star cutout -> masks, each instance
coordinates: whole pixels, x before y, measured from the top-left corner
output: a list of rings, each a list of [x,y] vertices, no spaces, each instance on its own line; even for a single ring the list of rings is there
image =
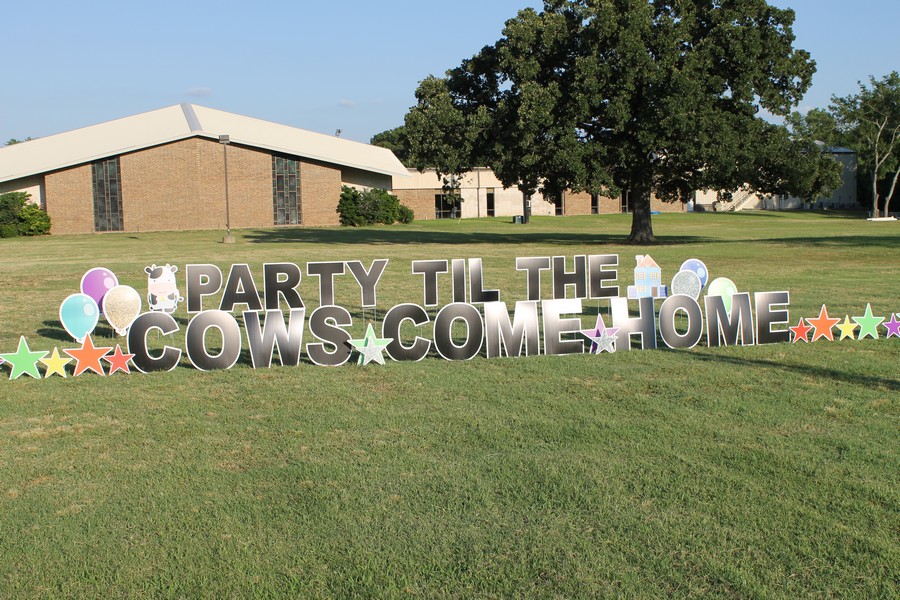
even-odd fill
[[[127,374],[130,374],[130,370],[127,363],[134,357],[134,354],[124,354],[119,344],[117,344],[112,355],[101,357],[106,361],[110,363],[109,376],[118,371],[122,371]]]
[[[37,362],[47,355],[48,351],[31,351],[24,336],[21,336],[15,353],[8,353],[0,355],[3,360],[10,365],[11,370],[9,380],[16,379],[24,373],[36,379],[42,379],[37,367]]]
[[[602,320],[602,316],[598,314],[595,329],[581,330],[581,334],[591,340],[590,354],[599,354],[603,352],[607,352],[611,353],[615,352],[615,344],[617,337],[618,327],[607,328]]]
[[[353,339],[349,340],[349,344],[361,352],[357,363],[363,365],[373,361],[383,365],[385,364],[382,352],[387,345],[393,342],[393,338],[377,338],[375,334],[373,326],[369,322],[364,338],[360,339]]]
[[[110,352],[114,348],[110,347],[95,347],[89,334],[85,336],[81,348],[68,349],[64,349],[64,352],[76,360],[76,364],[73,376],[77,376],[88,370],[92,371],[100,375],[105,375],[100,359]]]
[[[817,340],[824,337],[830,341],[834,341],[833,333],[832,329],[840,322],[840,318],[829,318],[826,306],[822,305],[819,315],[816,319],[807,319],[807,323],[815,328],[811,341],[815,342]]]
[[[793,343],[796,343],[801,340],[805,342],[809,342],[808,332],[813,328],[804,323],[803,317],[799,319],[798,325],[788,328],[794,335]]]
[[[887,339],[893,336],[900,338],[900,321],[897,320],[897,314],[891,313],[891,320],[882,324],[887,330],[886,340]]]
[[[846,338],[855,339],[854,330],[859,326],[854,323],[850,323],[850,317],[845,315],[845,319],[843,323],[837,325],[837,327],[841,333],[840,339],[841,341]]]
[[[49,358],[41,358],[40,362],[44,364],[46,368],[44,378],[48,377],[55,374],[67,379],[67,374],[64,366],[73,360],[70,358],[62,358],[59,354],[58,347],[54,347],[53,351]]]
[[[857,340],[860,340],[867,336],[877,339],[879,338],[877,327],[884,321],[884,317],[877,317],[873,316],[870,304],[867,305],[866,311],[863,317],[851,317],[860,327],[860,331]]]

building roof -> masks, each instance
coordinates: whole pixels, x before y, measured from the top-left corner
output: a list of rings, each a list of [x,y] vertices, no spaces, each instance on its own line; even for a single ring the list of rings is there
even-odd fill
[[[219,141],[219,135],[229,135],[231,143],[297,156],[386,175],[408,176],[407,170],[390,150],[366,144],[191,104],[180,104],[6,147],[0,149],[0,182],[9,181],[193,137],[203,137]]]
[[[648,255],[636,255],[637,268],[659,268],[657,263]]]

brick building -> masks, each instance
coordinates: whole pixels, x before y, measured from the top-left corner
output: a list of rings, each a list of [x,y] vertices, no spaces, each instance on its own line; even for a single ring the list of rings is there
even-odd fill
[[[6,147],[0,149],[0,192],[25,191],[51,215],[53,234],[117,231],[140,231],[226,228],[226,167],[230,226],[235,228],[298,224],[314,226],[339,224],[336,208],[342,186],[391,189],[393,176],[406,177],[407,170],[389,150],[199,106],[182,104]]]
[[[432,168],[421,173],[410,168],[407,177],[393,177],[393,192],[401,202],[413,209],[416,219],[494,217],[523,215],[523,200],[521,192],[516,188],[505,189],[491,169],[477,168],[462,175],[457,184],[462,201],[456,208],[447,203],[443,187],[444,183]],[[534,194],[531,200],[531,215],[586,215],[631,212],[629,193],[625,193],[619,197],[610,197],[567,191],[557,198],[545,197],[539,193]],[[687,205],[680,203],[666,203],[652,196],[651,201],[651,210],[663,212],[683,212],[688,210]]]

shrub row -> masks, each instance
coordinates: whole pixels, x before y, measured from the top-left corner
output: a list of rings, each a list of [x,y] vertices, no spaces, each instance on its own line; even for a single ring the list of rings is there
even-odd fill
[[[0,238],[7,238],[21,236],[32,236],[49,234],[50,229],[50,217],[45,211],[35,205],[26,203],[30,195],[25,192],[8,192],[0,195]]]
[[[405,224],[411,223],[414,217],[412,209],[399,203],[399,199],[395,196],[382,189],[374,189],[362,191],[347,186],[343,186],[337,209],[341,226],[362,226],[378,224],[384,224],[388,225],[398,222]]]

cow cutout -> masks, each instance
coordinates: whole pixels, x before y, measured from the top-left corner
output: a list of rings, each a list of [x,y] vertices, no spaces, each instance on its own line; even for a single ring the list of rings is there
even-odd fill
[[[171,314],[177,309],[178,303],[184,300],[177,288],[175,273],[179,268],[173,265],[158,266],[154,264],[144,269],[148,276],[148,303],[151,311],[165,312]]]

